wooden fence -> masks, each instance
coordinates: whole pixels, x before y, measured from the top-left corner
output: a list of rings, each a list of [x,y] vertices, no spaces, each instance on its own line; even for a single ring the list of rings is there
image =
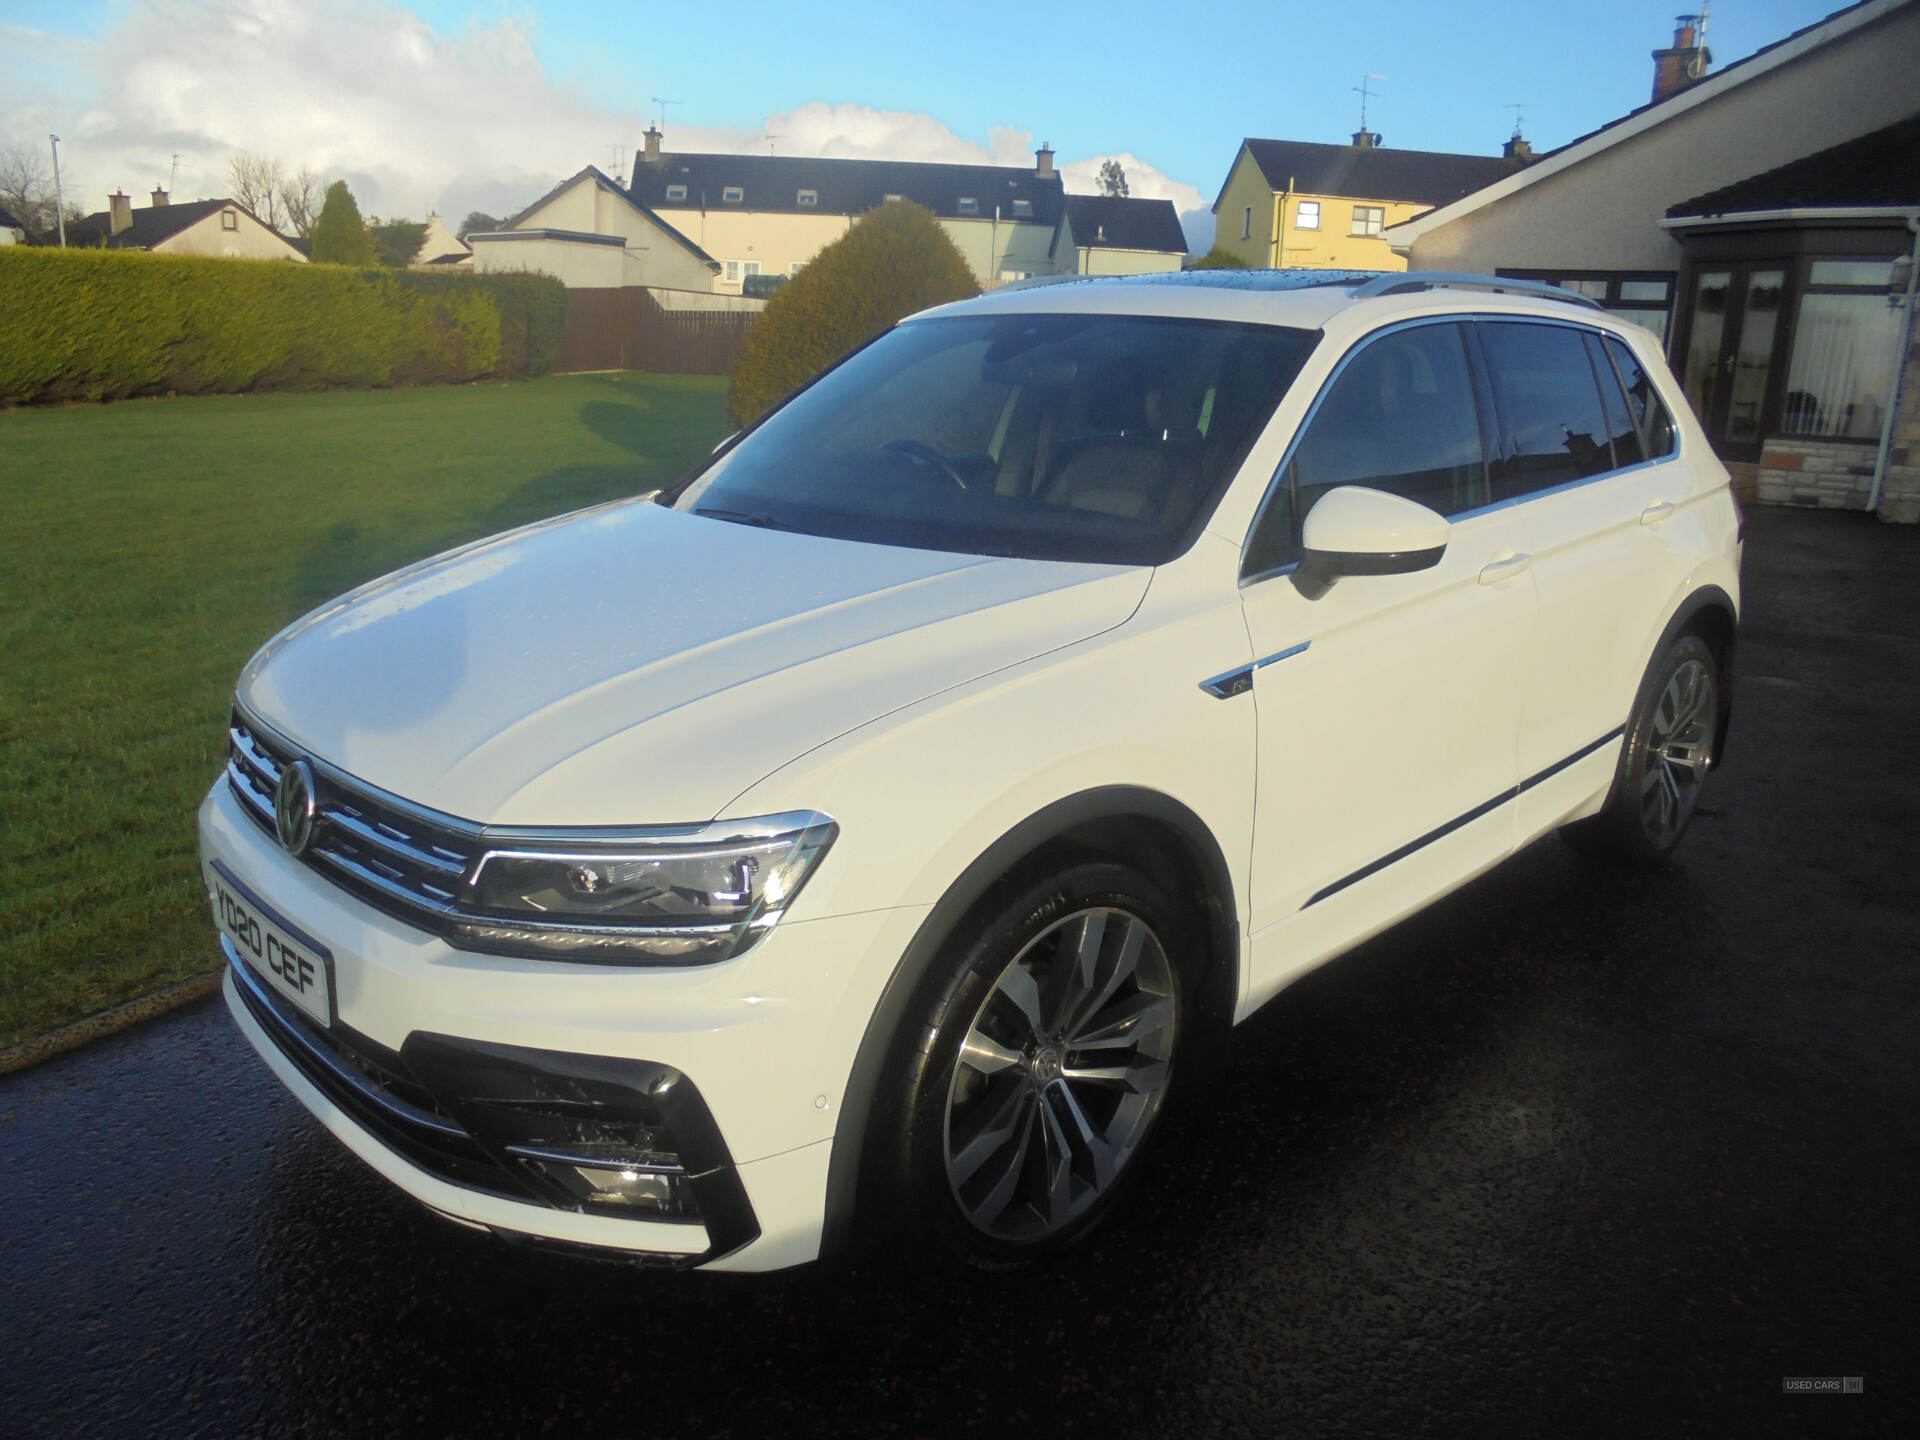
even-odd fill
[[[570,289],[567,326],[553,368],[558,373],[627,369],[666,373],[725,374],[730,369],[758,312],[667,310],[641,287]]]

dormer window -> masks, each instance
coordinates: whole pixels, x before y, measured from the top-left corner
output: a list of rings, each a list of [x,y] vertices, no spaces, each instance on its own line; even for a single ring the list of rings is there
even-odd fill
[[[1012,212],[1015,218],[1031,218],[1033,211],[1031,200],[1016,198],[1012,200]]]
[[[803,207],[818,207],[818,190],[802,188],[797,193],[797,204]]]
[[[730,204],[742,204],[744,199],[744,191],[742,186],[725,186],[723,190],[723,203]]]
[[[973,215],[978,214],[978,202],[976,197],[964,196],[958,199],[957,206],[958,212],[963,215]]]
[[[666,189],[666,200],[670,202],[684,202],[687,197],[687,186],[683,184],[671,184]]]
[[[888,193],[883,195],[883,203],[888,203],[902,200],[904,196],[897,193]]]

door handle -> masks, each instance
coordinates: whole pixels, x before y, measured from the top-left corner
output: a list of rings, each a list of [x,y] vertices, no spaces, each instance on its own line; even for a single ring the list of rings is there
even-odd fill
[[[1496,585],[1525,571],[1531,564],[1531,554],[1516,554],[1505,558],[1491,562],[1480,570],[1477,581],[1483,586]]]
[[[1662,500],[1650,504],[1641,512],[1640,521],[1643,526],[1652,526],[1662,523],[1677,510],[1673,503]]]

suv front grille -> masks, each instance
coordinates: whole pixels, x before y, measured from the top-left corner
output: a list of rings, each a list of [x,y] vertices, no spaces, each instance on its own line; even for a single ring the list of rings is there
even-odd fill
[[[481,849],[480,828],[421,808],[354,781],[320,761],[309,759],[315,775],[314,831],[301,860],[385,913],[433,931],[453,906],[463,877]],[[291,747],[236,708],[230,721],[227,775],[230,787],[248,814],[270,834],[275,832],[274,795],[283,767],[296,756]]]

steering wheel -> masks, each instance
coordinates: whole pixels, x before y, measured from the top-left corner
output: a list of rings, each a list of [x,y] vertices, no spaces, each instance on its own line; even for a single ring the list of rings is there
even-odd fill
[[[912,438],[904,437],[887,443],[883,449],[900,453],[921,464],[940,471],[957,486],[963,490],[967,488],[967,483],[948,457],[934,447]]]

